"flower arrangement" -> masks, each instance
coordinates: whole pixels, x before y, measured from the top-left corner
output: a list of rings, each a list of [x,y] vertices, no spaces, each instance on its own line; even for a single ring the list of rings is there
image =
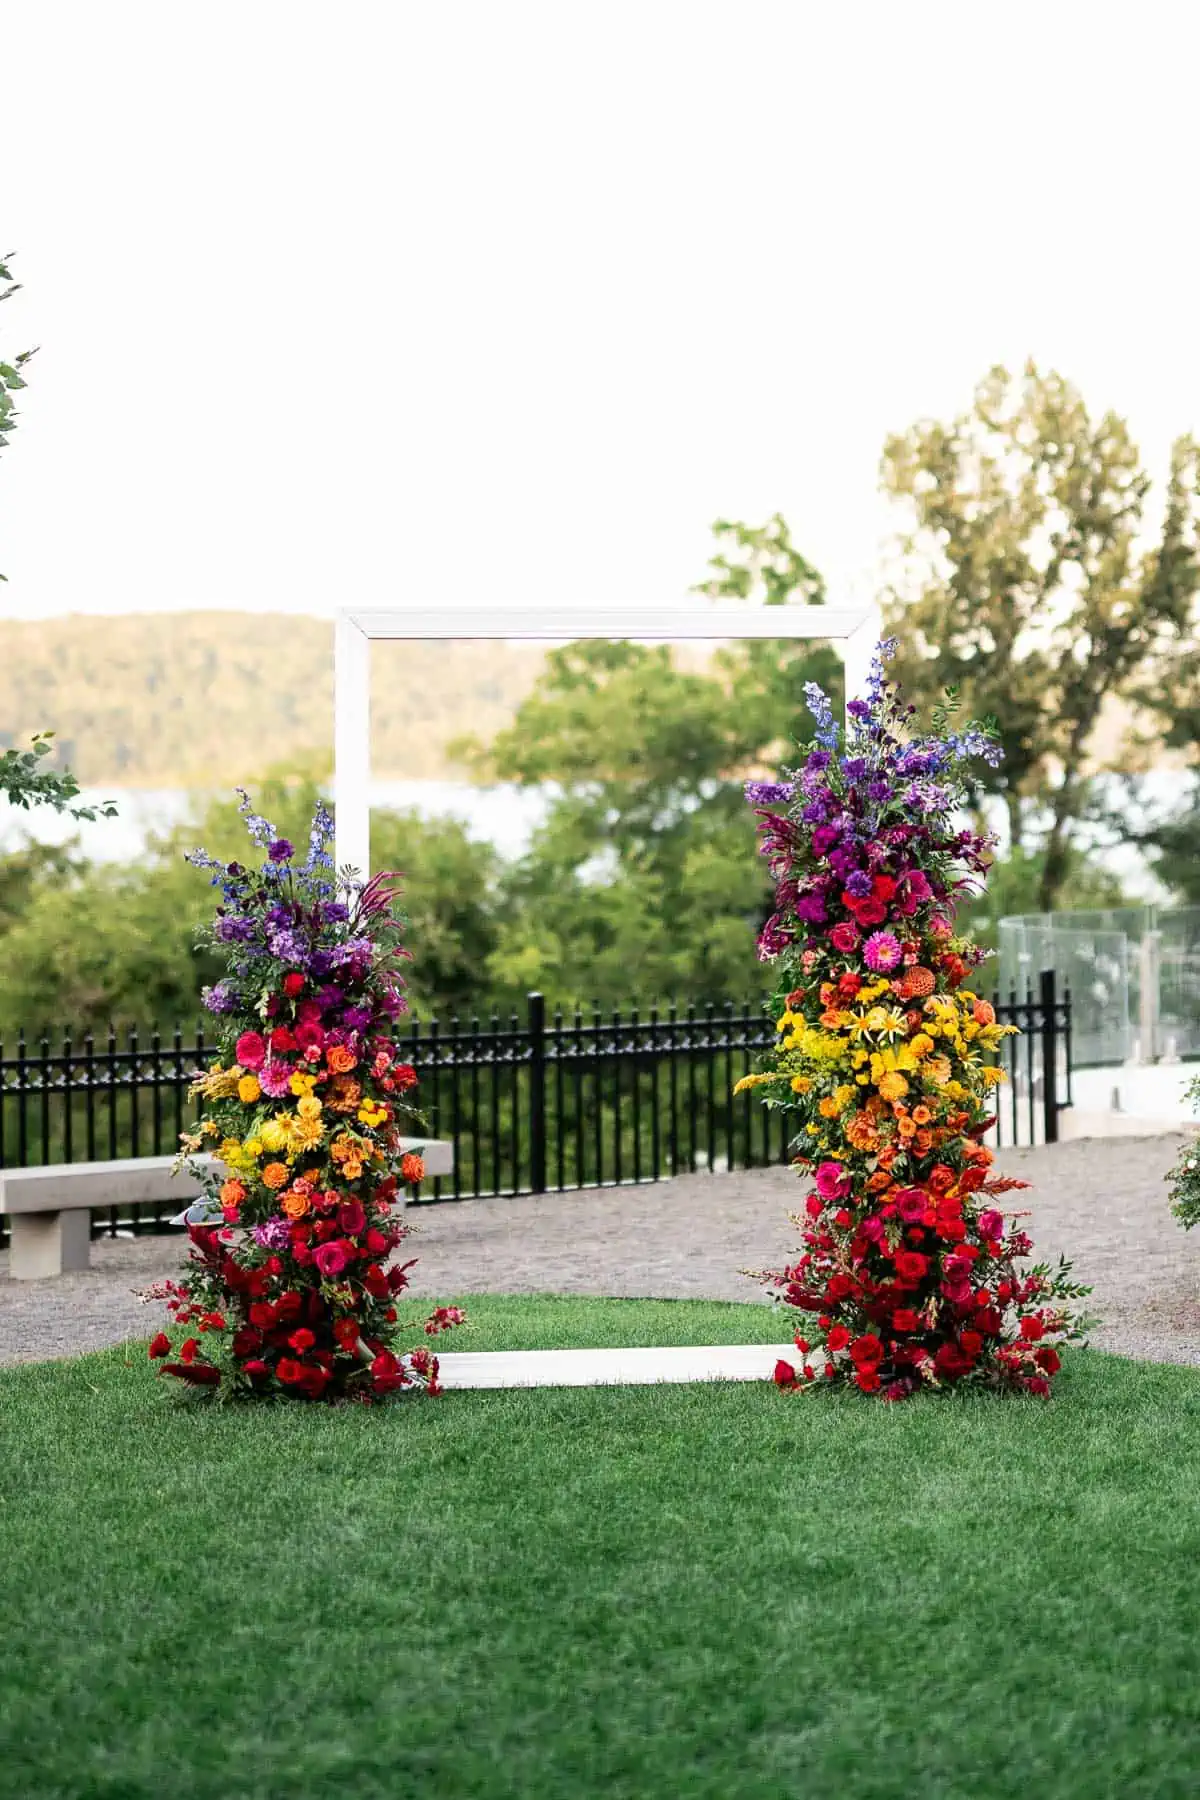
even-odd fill
[[[185,1138],[180,1160],[208,1145],[225,1173],[200,1172],[206,1197],[188,1213],[191,1256],[182,1281],[165,1283],[152,1297],[166,1299],[176,1337],[158,1332],[148,1351],[162,1371],[194,1387],[308,1400],[377,1399],[417,1386],[437,1392],[438,1360],[425,1345],[404,1352],[397,1305],[413,1264],[384,1266],[408,1231],[393,1211],[401,1183],[419,1183],[425,1172],[420,1156],[402,1153],[400,1126],[418,1076],[396,1053],[395,1022],[407,1009],[398,963],[407,957],[390,874],[362,883],[348,870],[333,878],[330,814],[318,806],[304,863],[239,791],[242,816],[264,859],[256,870],[193,851],[187,860],[209,870],[222,899],[205,940],[225,949],[228,973],[202,997],[221,1023],[218,1057],[192,1086],[204,1103],[200,1130]],[[459,1309],[437,1307],[423,1325],[429,1337],[462,1320]]]
[[[883,674],[894,642],[876,652],[866,698],[850,702],[844,754],[828,697],[812,683],[805,693],[817,727],[800,768],[778,782],[749,782],[745,793],[760,816],[761,847],[776,881],[775,909],[759,936],[759,956],[777,965],[777,1040],[770,1067],[737,1083],[796,1117],[795,1164],[814,1184],[800,1217],[804,1248],[793,1266],[761,1275],[777,1299],[816,1320],[795,1333],[800,1366],[781,1360],[774,1374],[780,1386],[803,1389],[826,1380],[899,1401],[920,1388],[986,1383],[1046,1396],[1061,1361],[1055,1344],[1084,1335],[1081,1323],[1064,1303],[1090,1291],[1071,1284],[1068,1263],[1017,1270],[1033,1246],[1015,1214],[996,1203],[1026,1183],[993,1175],[986,1134],[992,1090],[1005,1078],[993,1055],[1010,1031],[969,983],[986,954],[955,930],[955,903],[986,874],[991,840],[954,823],[965,796],[961,765],[970,757],[999,758],[991,726],[949,730],[953,707],[938,709],[930,736],[912,734],[912,713]]]
[[[1189,1230],[1200,1221],[1200,1145],[1193,1137],[1184,1145],[1173,1167],[1166,1178],[1170,1186],[1169,1203],[1174,1216]],[[1200,1076],[1190,1082],[1185,1092],[1194,1107],[1200,1108]]]

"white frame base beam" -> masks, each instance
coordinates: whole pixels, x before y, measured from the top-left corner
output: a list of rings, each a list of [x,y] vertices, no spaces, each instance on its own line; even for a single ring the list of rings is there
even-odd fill
[[[694,1346],[488,1352],[439,1352],[439,1381],[448,1390],[587,1387],[618,1385],[649,1385],[719,1381],[770,1381],[777,1360],[803,1361],[793,1344],[714,1346]]]

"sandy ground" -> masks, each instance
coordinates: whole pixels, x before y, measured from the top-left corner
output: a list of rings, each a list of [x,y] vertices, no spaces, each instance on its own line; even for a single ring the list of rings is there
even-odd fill
[[[420,1258],[412,1292],[443,1297],[473,1292],[594,1294],[609,1296],[763,1299],[761,1291],[738,1270],[780,1266],[797,1244],[786,1214],[797,1205],[801,1186],[790,1169],[689,1176],[644,1186],[512,1199],[482,1199],[411,1209],[416,1229],[403,1250]],[[1028,1204],[1038,1259],[1072,1258],[1077,1278],[1094,1286],[1091,1310],[1104,1320],[1091,1339],[1096,1346],[1134,1357],[1200,1365],[1200,1232],[1187,1235],[1168,1212],[1164,1179],[1183,1139],[1174,1134],[1152,1138],[1092,1139],[1000,1153],[999,1168],[1034,1183],[1030,1193],[1011,1195],[1010,1205]],[[0,1256],[0,1363],[60,1357],[149,1334],[164,1321],[161,1306],[140,1301],[134,1291],[177,1270],[184,1251],[180,1237],[94,1242],[90,1271],[46,1281],[15,1284],[7,1276],[7,1256]]]

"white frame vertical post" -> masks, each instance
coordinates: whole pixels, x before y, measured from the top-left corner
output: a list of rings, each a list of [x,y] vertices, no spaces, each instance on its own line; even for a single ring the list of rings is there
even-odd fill
[[[365,880],[370,872],[370,645],[373,640],[540,640],[561,644],[584,639],[648,642],[822,639],[842,642],[847,701],[865,694],[871,660],[882,631],[878,607],[786,606],[748,606],[699,602],[686,607],[560,608],[499,609],[469,605],[391,609],[338,609],[335,625],[334,736],[335,859],[338,869],[350,866]]]
[[[334,739],[335,863],[338,869],[348,866],[356,870],[364,881],[370,876],[370,636],[350,611],[339,611],[335,623],[334,666]]]

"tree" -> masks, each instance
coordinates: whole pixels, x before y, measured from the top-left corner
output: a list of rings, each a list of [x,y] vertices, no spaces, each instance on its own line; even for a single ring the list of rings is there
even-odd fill
[[[110,801],[98,807],[72,805],[79,792],[78,783],[68,770],[56,771],[44,767],[44,759],[51,754],[53,733],[43,732],[35,735],[27,750],[11,746],[0,753],[0,794],[12,804],[25,809],[44,803],[81,821],[116,815],[116,808]],[[21,372],[36,352],[32,349],[15,354],[11,362],[0,360],[0,450],[6,447],[19,417],[11,395],[27,386]],[[10,255],[0,259],[0,303],[11,298],[21,287],[11,278]],[[0,581],[8,579],[0,573]]]
[[[901,644],[898,670],[913,700],[928,704],[955,687],[967,709],[994,715],[1006,757],[996,772],[980,771],[974,792],[998,794],[1006,805],[1013,849],[1042,856],[1037,909],[1052,910],[1068,877],[1077,827],[1089,804],[1090,758],[1101,717],[1111,700],[1139,698],[1139,680],[1186,641],[1200,579],[1195,547],[1200,445],[1184,436],[1174,444],[1161,524],[1153,531],[1146,515],[1151,483],[1124,421],[1111,412],[1093,420],[1077,390],[1057,373],[1042,374],[1031,361],[1018,379],[995,367],[978,387],[971,410],[947,425],[926,421],[887,441],[882,462],[883,487],[907,506],[911,528],[900,540],[901,572],[889,595]]]

